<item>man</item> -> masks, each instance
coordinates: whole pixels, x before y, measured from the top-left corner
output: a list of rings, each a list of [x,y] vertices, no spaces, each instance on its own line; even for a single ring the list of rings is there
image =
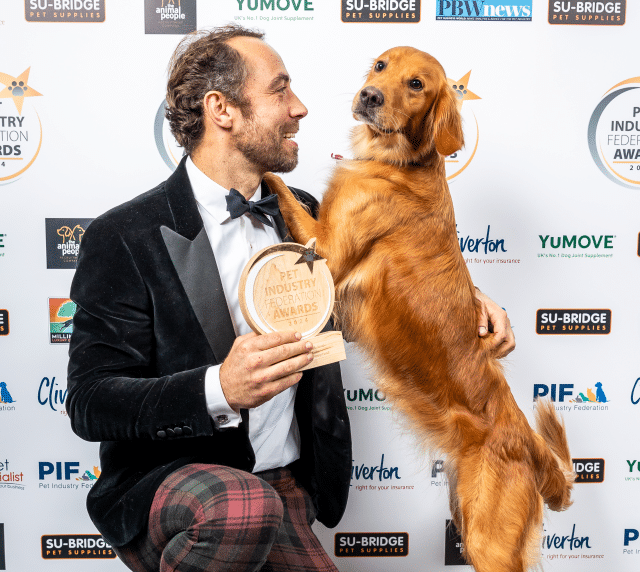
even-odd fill
[[[88,440],[102,441],[100,452],[102,475],[88,495],[88,508],[95,525],[132,570],[336,571],[309,526],[315,518],[331,528],[339,522],[346,505],[350,474],[351,448],[349,425],[338,364],[297,372],[312,360],[311,347],[295,332],[258,336],[251,333],[239,310],[237,288],[242,268],[256,250],[289,238],[280,213],[268,215],[243,201],[269,195],[261,180],[266,171],[290,172],[297,163],[297,144],[292,140],[307,110],[291,90],[290,78],[278,54],[262,41],[262,34],[233,25],[188,37],[178,47],[170,65],[167,99],[171,130],[188,155],[168,180],[152,190],[92,221],[84,237],[70,296],[78,305],[70,348],[68,410],[75,433]],[[502,331],[502,354],[514,347],[506,314],[487,301],[491,321]],[[291,189],[313,212],[318,205],[310,195]]]

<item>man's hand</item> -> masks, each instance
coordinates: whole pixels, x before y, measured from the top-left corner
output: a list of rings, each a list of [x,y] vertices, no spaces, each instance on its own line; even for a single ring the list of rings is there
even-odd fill
[[[241,408],[254,408],[266,402],[279,393],[299,382],[303,374],[297,371],[313,360],[312,345],[309,341],[300,341],[301,335],[296,332],[276,333],[261,335],[251,333],[236,338],[229,354],[220,368],[220,380],[222,389],[229,406],[237,411]]]
[[[479,336],[484,337],[493,331],[493,349],[497,358],[502,358],[509,354],[515,347],[515,337],[507,313],[487,296],[476,288],[476,296],[481,305],[481,312],[479,322]]]

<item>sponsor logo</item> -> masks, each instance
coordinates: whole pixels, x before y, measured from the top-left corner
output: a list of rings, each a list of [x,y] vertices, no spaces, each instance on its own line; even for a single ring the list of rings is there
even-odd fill
[[[161,157],[170,170],[174,171],[182,158],[185,154],[184,149],[179,145],[171,132],[168,120],[166,118],[165,114],[167,106],[166,99],[160,105],[156,113],[154,124],[154,135],[156,146]]]
[[[588,559],[600,560],[605,558],[603,554],[595,554],[589,551],[593,550],[592,541],[589,536],[582,536],[576,535],[576,525],[573,524],[570,534],[549,533],[545,530],[545,534],[542,539],[542,553],[548,560],[559,559],[557,560]],[[564,554],[558,551],[564,551]]]
[[[356,491],[362,491],[366,490],[375,491],[402,490],[412,490],[414,486],[393,484],[402,479],[399,473],[399,467],[385,466],[385,455],[381,454],[380,464],[375,466],[371,466],[363,464],[357,465],[355,461],[352,461],[351,476],[351,482],[350,486],[355,486]]]
[[[0,489],[11,489],[24,490],[25,487],[23,481],[24,476],[23,472],[17,472],[12,463],[10,467],[9,461],[5,460],[4,462],[0,462]]]
[[[578,258],[596,259],[609,258],[613,258],[613,253],[606,251],[614,249],[613,240],[617,237],[614,235],[598,235],[590,234],[578,235],[573,235],[552,236],[548,235],[539,235],[541,249],[546,252],[538,253],[538,258],[557,258],[561,259]],[[551,252],[550,249],[558,251],[557,253]]]
[[[640,475],[636,476],[633,475],[634,471],[640,473],[640,460],[626,460],[629,475],[625,476],[625,481],[640,481]]]
[[[196,13],[196,0],[145,0],[145,34],[186,34],[196,30],[197,26]]]
[[[491,236],[491,225],[488,225],[484,236],[472,237],[468,235],[464,237],[458,229],[457,233],[461,251],[465,257],[466,264],[513,264],[520,263],[520,259],[502,257],[490,258],[479,258],[471,256],[466,256],[472,254],[485,255],[496,254],[501,255],[507,252],[505,245],[505,239],[501,238],[495,238]]]
[[[604,459],[594,458],[596,459],[573,459],[573,464],[576,475],[575,483],[601,483],[604,481],[605,471],[605,463]]]
[[[47,269],[72,269],[76,268],[78,254],[82,238],[87,228],[93,219],[47,218],[45,221],[46,237]]]
[[[7,386],[6,382],[0,380],[0,411],[6,411],[15,410],[15,406],[11,405],[16,402]]]
[[[237,20],[253,20],[266,21],[270,20],[281,21],[307,21],[315,19],[311,14],[314,10],[314,6],[312,0],[236,0],[238,6],[238,10],[242,12],[234,17]],[[259,11],[260,15],[251,14]]]
[[[69,343],[73,327],[73,317],[77,309],[76,303],[67,298],[49,298],[49,339],[51,344]]]
[[[605,309],[538,309],[536,316],[536,332],[541,335],[566,334],[588,335],[592,334],[597,335],[605,335],[610,333],[612,315],[611,310]]]
[[[0,234],[0,258],[5,256],[4,250],[5,246],[4,242],[6,238],[7,234]],[[639,243],[639,256],[640,254],[640,241]]]
[[[86,534],[82,535],[43,535],[41,539],[42,559],[100,559],[115,558],[116,555],[111,546],[98,534]]]
[[[468,565],[469,563],[464,559],[463,554],[464,545],[461,536],[452,520],[447,520],[445,530],[445,566],[452,565],[458,566],[461,565]]]
[[[421,0],[342,0],[342,22],[349,23],[354,22],[377,23],[415,23],[420,22]]]
[[[0,523],[0,570],[6,570],[5,542],[4,527],[4,523]]]
[[[31,167],[39,154],[42,143],[42,125],[39,117],[31,102],[31,97],[43,96],[29,84],[30,67],[23,72],[15,77],[9,74],[0,72],[0,82],[6,87],[0,91],[0,100],[11,99],[12,101],[0,101],[3,107],[0,117],[0,184],[7,184],[16,180]]]
[[[640,401],[640,378],[637,378],[632,388],[631,393],[631,400],[632,404],[637,405]]]
[[[39,462],[39,488],[44,489],[70,489],[91,488],[102,472],[96,465],[90,470],[80,473],[80,462]],[[54,481],[76,481],[72,482],[63,483]],[[44,481],[53,481],[55,482],[42,482]]]
[[[549,7],[548,20],[550,24],[583,25],[622,25],[625,23],[626,11],[626,0],[581,1],[571,0],[549,0]]]
[[[591,116],[588,127],[588,144],[591,155],[596,165],[605,176],[617,184],[627,188],[640,189],[640,95],[635,90],[640,88],[640,76],[620,82],[606,92]]]
[[[67,394],[66,386],[60,386],[56,381],[55,377],[50,378],[44,377],[39,384],[38,395],[38,401],[40,405],[47,406],[53,411],[58,412],[58,407],[61,407],[60,413],[66,416],[66,412],[64,409],[64,405]]]
[[[561,411],[587,411],[608,410],[609,406],[604,404],[611,401],[607,398],[601,382],[594,383],[596,390],[594,394],[593,388],[587,388],[581,391],[580,390],[574,398],[574,384],[534,384],[533,397],[534,401],[540,398],[546,398],[555,403],[563,403],[566,401],[574,405],[566,405],[556,406],[556,410]]]
[[[451,182],[469,166],[474,157],[477,150],[479,139],[479,128],[477,120],[471,108],[463,105],[465,101],[469,101],[481,99],[478,95],[472,92],[469,88],[470,71],[458,80],[454,80],[447,78],[448,83],[456,95],[458,110],[461,114],[465,141],[465,147],[445,159],[445,167],[447,180]]]
[[[10,330],[9,321],[9,314],[8,310],[4,309],[0,309],[0,336],[4,336],[9,334]]]
[[[640,536],[640,531],[637,529],[629,528],[624,530],[624,543],[623,554],[640,554],[640,548],[635,547],[638,545],[632,545],[630,544],[639,540]]]
[[[459,20],[492,21],[531,21],[532,17],[532,0],[526,1],[522,1],[516,4],[505,4],[505,0],[436,0],[436,20]]]
[[[386,398],[385,394],[380,390],[373,387],[366,388],[346,389],[344,390],[347,403],[347,409],[351,411],[387,411],[391,410],[391,406],[385,404]]]
[[[29,22],[91,22],[96,23],[105,21],[105,0],[25,0],[25,19]]]
[[[446,474],[444,468],[445,464],[445,460],[435,460],[432,464],[430,486],[448,486],[448,482],[446,478]]]
[[[403,557],[408,555],[409,551],[409,537],[408,533],[383,533],[376,532],[372,533],[336,533],[334,539],[334,554],[338,557],[357,557],[361,556],[372,557]]]

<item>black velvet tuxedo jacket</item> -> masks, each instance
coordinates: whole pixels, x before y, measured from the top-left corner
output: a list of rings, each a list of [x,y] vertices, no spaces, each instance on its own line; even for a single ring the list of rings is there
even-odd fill
[[[149,509],[158,485],[173,471],[192,462],[223,464],[251,472],[255,459],[245,421],[237,428],[215,429],[207,410],[204,389],[205,374],[209,365],[222,363],[235,338],[215,259],[182,161],[172,176],[157,187],[93,220],[83,237],[70,297],[78,304],[70,346],[67,409],[73,429],[84,440],[101,441],[100,456],[102,474],[87,496],[89,515],[106,540],[116,547],[127,544],[146,527]],[[306,371],[298,386],[295,407],[301,438],[301,457],[291,469],[314,500],[319,521],[333,528],[344,513],[349,487],[351,460],[350,428],[338,363]],[[318,203],[308,194],[291,190],[314,211]],[[280,216],[275,223],[283,240],[291,240]]]

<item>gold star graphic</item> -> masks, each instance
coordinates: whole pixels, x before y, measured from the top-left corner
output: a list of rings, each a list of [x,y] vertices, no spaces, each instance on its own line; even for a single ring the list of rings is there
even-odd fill
[[[471,70],[467,74],[460,79],[456,81],[447,78],[447,81],[456,94],[458,109],[460,110],[464,101],[470,100],[481,99],[479,96],[469,90],[468,86]]]
[[[12,98],[20,115],[21,113],[25,97],[41,96],[43,95],[28,85],[28,79],[30,68],[28,68],[17,77],[13,77],[8,74],[0,72],[0,82],[6,86],[5,89],[0,92],[0,98]]]

